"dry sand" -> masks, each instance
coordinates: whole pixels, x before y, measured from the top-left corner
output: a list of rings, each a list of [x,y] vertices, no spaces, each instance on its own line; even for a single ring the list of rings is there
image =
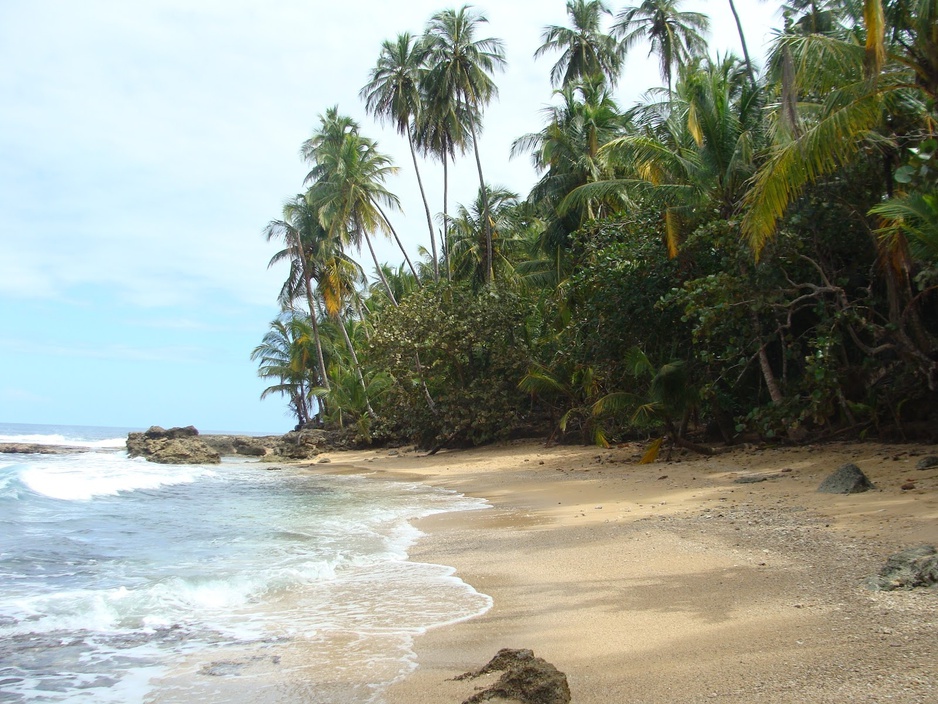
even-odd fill
[[[501,647],[529,648],[567,674],[574,704],[730,702],[938,702],[938,589],[891,592],[870,591],[865,585],[893,552],[924,543],[938,544],[938,469],[915,470],[918,458],[938,454],[938,446],[862,444],[835,444],[792,449],[743,448],[712,458],[676,453],[671,461],[637,466],[642,447],[634,444],[609,450],[579,447],[546,448],[535,442],[521,442],[475,450],[446,452],[428,458],[412,451],[336,453],[315,471],[363,471],[423,481],[489,500],[490,510],[440,515],[418,522],[426,535],[411,552],[412,559],[455,566],[459,577],[494,599],[494,607],[482,617],[431,631],[416,640],[417,670],[387,691],[387,704],[458,704],[494,679],[452,681],[454,676],[483,666]],[[878,487],[875,491],[852,495],[818,494],[815,489],[826,476],[846,461],[856,463]],[[735,483],[742,476],[769,476],[760,483]]]

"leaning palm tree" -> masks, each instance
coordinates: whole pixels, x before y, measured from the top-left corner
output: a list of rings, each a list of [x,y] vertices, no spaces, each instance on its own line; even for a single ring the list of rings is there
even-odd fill
[[[320,221],[332,237],[359,248],[364,240],[377,269],[378,261],[371,238],[372,232],[393,235],[412,270],[412,265],[383,208],[399,208],[399,199],[384,186],[384,181],[397,170],[388,157],[377,150],[376,142],[360,135],[357,123],[350,118],[338,114],[337,108],[331,108],[321,119],[321,129],[304,144],[303,153],[314,164],[306,180],[311,184],[306,197],[311,206],[318,212]]]
[[[611,34],[621,39],[620,50],[624,54],[640,41],[648,40],[650,47],[649,55],[658,54],[661,74],[666,81],[669,95],[672,87],[672,78],[675,68],[687,62],[692,56],[704,53],[706,49],[706,42],[702,35],[709,30],[709,18],[701,13],[679,11],[680,0],[643,0],[641,5],[624,8],[616,17]]]
[[[321,387],[328,391],[330,386],[323,354],[317,319],[317,306],[314,300],[312,285],[319,259],[313,252],[320,247],[326,235],[316,212],[310,208],[304,196],[300,194],[283,205],[283,219],[269,222],[264,232],[267,240],[280,239],[287,246],[271,258],[269,267],[283,260],[290,261],[290,273],[281,293],[281,303],[288,308],[294,299],[304,294],[308,305],[309,317],[316,349]]]
[[[476,34],[481,24],[488,22],[486,17],[465,5],[458,9],[445,10],[432,16],[425,31],[429,70],[426,75],[426,92],[431,98],[431,102],[442,102],[441,95],[454,102],[453,115],[467,119],[473,146],[485,211],[488,271],[487,282],[492,280],[492,248],[489,212],[478,146],[479,120],[483,109],[498,93],[491,75],[495,70],[504,68],[505,62],[502,40],[495,38],[476,39]]]
[[[622,61],[616,40],[601,29],[603,15],[613,14],[601,0],[568,0],[566,7],[573,27],[565,27],[553,25],[545,28],[542,35],[543,43],[536,51],[533,57],[537,58],[549,52],[560,51],[561,55],[551,70],[551,84],[556,87],[565,86],[577,80],[600,74],[614,87],[618,79]]]
[[[392,122],[398,133],[407,137],[419,188],[425,211],[430,237],[434,280],[439,280],[439,263],[433,222],[417,160],[415,126],[419,120],[421,109],[420,83],[426,70],[424,59],[426,54],[421,43],[407,32],[398,35],[396,41],[384,41],[377,64],[371,72],[369,82],[359,93],[365,101],[368,112],[380,120]]]

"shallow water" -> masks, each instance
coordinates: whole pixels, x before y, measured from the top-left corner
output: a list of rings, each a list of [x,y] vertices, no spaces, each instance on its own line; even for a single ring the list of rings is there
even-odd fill
[[[450,568],[407,561],[407,549],[419,535],[408,520],[438,512],[484,508],[485,503],[423,486],[356,476],[316,476],[292,470],[269,471],[257,462],[235,461],[216,466],[162,466],[131,458],[117,448],[124,438],[66,428],[18,429],[20,437],[66,439],[66,444],[85,443],[98,451],[65,455],[0,455],[0,702],[182,702],[186,701],[341,702],[380,701],[382,686],[411,669],[411,639],[426,629],[479,614],[490,606],[490,600],[453,576]],[[0,442],[13,442],[9,426],[0,426]]]

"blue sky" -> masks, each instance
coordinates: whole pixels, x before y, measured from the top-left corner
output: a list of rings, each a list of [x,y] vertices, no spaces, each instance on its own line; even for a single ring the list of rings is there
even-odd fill
[[[264,385],[248,356],[278,312],[276,296],[286,271],[266,266],[276,247],[261,237],[265,223],[279,217],[283,201],[301,190],[306,170],[297,153],[324,110],[335,105],[358,120],[402,169],[388,187],[400,196],[404,210],[391,218],[413,257],[423,243],[425,225],[405,143],[366,116],[358,95],[383,41],[403,31],[420,32],[431,13],[452,5],[438,1],[325,3],[308,0],[138,0],[4,0],[0,5],[0,422],[134,426],[194,424],[202,430],[285,431],[293,425],[281,398],[258,399]],[[536,178],[526,158],[507,159],[511,140],[541,127],[540,109],[550,101],[550,58],[532,59],[545,24],[566,24],[564,2],[527,0],[478,6],[490,17],[487,35],[505,40],[509,69],[497,77],[501,98],[488,109],[481,149],[487,180],[524,194]],[[627,106],[658,81],[657,69],[640,48],[630,60],[616,97]],[[752,51],[760,53],[771,26],[778,26],[773,2],[738,0]],[[683,7],[707,12],[713,17],[712,47],[740,51],[727,2],[688,0]],[[454,169],[451,202],[470,201],[476,187],[474,164],[468,159]],[[441,201],[439,166],[424,165],[432,203]],[[378,255],[396,266],[402,257],[383,244]]]

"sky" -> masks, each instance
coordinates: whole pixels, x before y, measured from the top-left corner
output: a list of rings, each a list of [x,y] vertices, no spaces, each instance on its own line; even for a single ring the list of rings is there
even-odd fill
[[[400,197],[403,211],[390,217],[412,258],[430,244],[406,141],[368,116],[358,95],[384,41],[404,31],[420,34],[432,13],[455,5],[436,0],[329,2],[320,0],[5,0],[0,3],[0,422],[101,425],[131,427],[194,425],[203,431],[285,432],[295,423],[282,396],[259,397],[266,385],[249,356],[279,312],[276,299],[287,269],[266,266],[278,247],[263,238],[265,224],[280,217],[283,202],[301,191],[308,167],[299,156],[300,145],[317,128],[318,116],[334,105],[357,121],[401,169],[386,186]],[[537,177],[528,157],[509,159],[511,141],[544,125],[541,110],[550,103],[552,55],[533,60],[544,26],[568,24],[563,0],[503,0],[475,5],[489,20],[481,35],[504,40],[508,69],[495,76],[500,97],[488,107],[479,146],[487,182],[525,195]],[[640,45],[631,53],[615,95],[621,106],[632,106],[648,88],[662,84],[655,62]],[[736,0],[753,58],[761,57],[779,18],[774,1]],[[681,9],[705,12],[711,17],[710,51],[742,53],[728,3],[718,0],[685,0]],[[474,162],[467,157],[451,168],[450,204],[471,202],[478,185]],[[427,161],[420,165],[433,209],[442,210],[441,166]],[[379,258],[397,267],[403,258],[389,243],[379,243]]]

